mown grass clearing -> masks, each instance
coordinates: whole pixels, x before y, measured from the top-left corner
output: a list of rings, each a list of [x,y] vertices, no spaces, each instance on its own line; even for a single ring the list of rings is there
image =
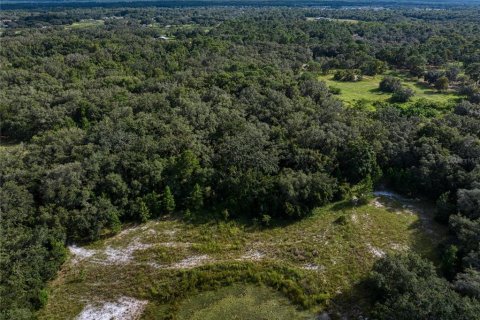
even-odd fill
[[[241,319],[260,320],[267,319],[290,320],[313,319],[314,315],[310,312],[297,310],[285,297],[269,288],[260,286],[246,285],[235,285],[214,291],[204,292],[186,299],[180,303],[178,315],[178,320],[210,320],[221,319],[228,320]]]
[[[333,74],[319,75],[319,80],[324,81],[329,86],[340,89],[341,91],[338,97],[349,106],[367,105],[373,110],[375,102],[388,102],[392,94],[379,91],[379,83],[385,75],[368,76],[364,76],[361,81],[353,82],[345,82],[333,80]],[[459,96],[451,90],[443,92],[438,92],[433,88],[422,82],[399,73],[389,73],[389,75],[393,75],[401,79],[404,86],[411,88],[416,93],[410,102],[403,104],[408,107],[408,105],[422,99],[443,104],[457,101]]]
[[[105,22],[104,20],[97,20],[89,19],[87,20],[82,20],[78,22],[75,22],[70,25],[65,27],[65,29],[77,29],[90,28],[98,26],[102,26],[106,23]]]
[[[356,288],[368,273],[373,263],[386,253],[410,249],[434,260],[434,249],[442,236],[432,236],[431,230],[433,223],[422,203],[403,203],[397,199],[390,199],[382,197],[362,206],[353,206],[348,202],[336,203],[316,210],[312,216],[292,224],[263,229],[232,222],[224,222],[195,225],[171,218],[149,222],[143,225],[126,229],[114,237],[89,245],[66,262],[59,275],[49,286],[50,299],[47,305],[39,314],[40,319],[70,319],[79,314],[85,307],[93,303],[117,301],[121,296],[150,301],[143,315],[143,319],[161,319],[173,314],[185,320],[184,310],[198,310],[197,318],[216,319],[218,312],[235,314],[243,304],[245,314],[253,314],[259,308],[267,312],[262,319],[281,319],[286,315],[294,319],[317,313],[330,305],[331,301],[355,299],[361,306],[362,294]],[[262,290],[273,290],[280,292],[282,296],[264,294]],[[270,287],[256,292],[249,285]],[[229,287],[237,284],[248,285],[247,287]],[[281,313],[267,313],[275,308]],[[435,230],[435,235],[441,235],[442,231]],[[298,311],[297,306],[308,311]]]

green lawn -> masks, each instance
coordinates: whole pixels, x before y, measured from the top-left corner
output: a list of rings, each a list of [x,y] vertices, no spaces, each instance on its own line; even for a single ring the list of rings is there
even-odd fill
[[[313,215],[298,222],[266,229],[243,225],[234,221],[194,225],[170,217],[126,229],[118,235],[81,248],[90,254],[81,259],[72,255],[62,268],[57,278],[49,284],[49,300],[45,308],[39,312],[39,319],[72,319],[88,304],[111,301],[123,296],[149,301],[142,319],[163,319],[170,315],[182,319],[230,319],[219,316],[240,313],[253,320],[256,313],[263,319],[301,319],[317,313],[334,302],[336,306],[362,305],[366,299],[360,285],[377,259],[385,253],[412,250],[435,261],[434,247],[442,240],[444,230],[433,222],[432,216],[423,214],[420,220],[419,212],[431,212],[430,207],[415,202],[413,209],[383,197],[363,206],[352,206],[346,201],[316,209]]]
[[[339,98],[349,106],[355,106],[359,104],[366,104],[372,108],[375,102],[386,102],[390,99],[391,94],[382,92],[378,90],[379,84],[384,75],[370,76],[365,76],[361,81],[355,82],[343,82],[333,80],[333,74],[319,76],[319,80],[325,81],[328,86],[339,88],[341,91]],[[410,103],[423,99],[434,102],[443,103],[455,102],[460,97],[451,90],[439,93],[433,88],[425,84],[421,81],[414,79],[399,73],[395,74],[391,73],[389,74],[396,76],[402,80],[403,85],[408,87],[414,90],[415,94]]]

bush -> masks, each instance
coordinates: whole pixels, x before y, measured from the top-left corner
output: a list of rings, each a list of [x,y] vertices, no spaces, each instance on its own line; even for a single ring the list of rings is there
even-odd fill
[[[379,90],[383,92],[393,93],[394,92],[402,87],[401,82],[398,78],[395,78],[391,76],[385,76],[381,81],[379,85]]]
[[[395,90],[391,98],[391,101],[394,102],[402,103],[407,102],[414,96],[414,92],[413,90],[409,88],[402,87]]]
[[[330,86],[329,87],[330,94],[331,93],[335,95],[337,95],[341,94],[341,89],[336,87]]]
[[[447,77],[443,76],[436,80],[434,84],[435,88],[439,91],[447,90],[449,86],[449,81]]]
[[[438,80],[444,76],[444,73],[438,70],[428,70],[424,75],[424,81],[428,82],[429,84],[433,84],[437,82]]]
[[[337,81],[352,82],[358,81],[362,80],[362,77],[358,70],[338,70],[334,75],[333,79]]]

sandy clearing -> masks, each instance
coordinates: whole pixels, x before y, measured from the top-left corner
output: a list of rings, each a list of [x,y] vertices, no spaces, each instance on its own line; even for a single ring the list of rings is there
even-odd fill
[[[192,256],[166,267],[166,268],[171,269],[190,269],[204,264],[209,261],[211,261],[210,257],[207,255],[198,255],[196,256]]]
[[[385,252],[382,250],[378,248],[371,245],[372,244],[367,244],[368,251],[374,256],[378,258],[384,257],[385,256]]]
[[[245,260],[252,261],[258,261],[262,260],[265,256],[265,254],[257,250],[249,250],[238,259],[235,260],[243,261]]]
[[[148,301],[140,300],[128,297],[120,297],[117,301],[113,302],[106,302],[100,305],[96,306],[90,304],[86,306],[82,312],[77,316],[76,320],[134,320],[139,319],[144,310],[145,306],[147,305]]]
[[[82,248],[75,246],[70,246],[69,249],[74,256],[72,260],[73,264],[77,263],[81,261],[87,260],[91,262],[100,264],[104,265],[121,264],[126,264],[132,261],[134,253],[139,250],[144,250],[152,247],[152,244],[146,244],[142,243],[137,239],[136,239],[125,248],[114,248],[110,246],[103,250],[98,250]]]
[[[376,196],[381,196],[392,199],[398,202],[402,205],[402,210],[395,212],[398,214],[406,214],[417,215],[419,218],[425,231],[431,234],[436,234],[433,220],[434,220],[432,211],[431,207],[430,209],[418,199],[414,199],[406,198],[394,192],[383,190],[379,191],[375,191],[372,193]]]
[[[103,260],[97,259],[97,262],[101,263],[110,264],[124,264],[128,263],[133,260],[133,255],[136,251],[140,250],[144,250],[152,247],[152,244],[148,244],[140,243],[137,239],[125,248],[113,248],[109,246],[105,249],[104,253],[107,257]]]
[[[81,261],[89,258],[96,254],[97,252],[96,250],[88,249],[83,248],[73,245],[68,247],[68,248],[70,252],[74,256],[72,260],[73,264],[77,263]]]
[[[381,202],[380,203],[378,199],[374,199],[372,203],[374,206],[374,207],[379,208],[383,208],[385,207]]]

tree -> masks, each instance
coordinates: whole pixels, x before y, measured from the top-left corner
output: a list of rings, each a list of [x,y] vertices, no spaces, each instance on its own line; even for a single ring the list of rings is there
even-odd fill
[[[199,184],[197,182],[194,187],[189,198],[189,207],[195,211],[199,211],[203,206],[203,191]]]
[[[476,62],[468,65],[465,70],[465,73],[473,80],[478,83],[479,81],[480,83],[480,62]]]
[[[162,195],[162,208],[165,213],[170,214],[175,210],[175,200],[173,195],[171,191],[169,186],[166,186]]]
[[[417,77],[421,77],[424,73],[425,67],[427,61],[426,61],[425,57],[418,55],[413,55],[409,57],[408,57],[406,61],[406,66],[409,70],[412,75]]]
[[[446,76],[442,76],[436,80],[434,85],[437,90],[439,91],[443,91],[448,89],[449,85],[449,81],[447,77]]]
[[[387,67],[386,63],[380,60],[374,59],[376,60],[370,60],[366,62],[361,66],[361,70],[364,75],[375,76],[375,75],[384,73],[386,71]]]
[[[437,70],[428,70],[424,75],[424,80],[430,84],[435,84],[439,78],[443,77],[444,75],[445,74],[441,71]]]
[[[343,151],[339,153],[339,168],[343,177],[350,183],[355,184],[369,177],[375,180],[380,176],[380,169],[376,160],[376,154],[371,145],[371,144],[365,141],[351,141]]]
[[[445,280],[437,276],[434,267],[431,263],[412,253],[389,256],[380,260],[375,265],[368,281],[376,302],[372,312],[372,318],[377,319],[419,320],[428,319],[479,319],[480,311],[480,305],[468,298],[464,298],[451,289],[450,284]]]
[[[480,218],[480,189],[471,189],[473,190],[460,189],[457,193],[457,206],[459,211],[465,216],[471,219],[475,219]]]
[[[475,298],[480,299],[480,271],[472,268],[468,268],[463,272],[458,274],[454,282],[454,287],[456,291],[465,295]]]
[[[337,81],[352,82],[358,81],[362,80],[362,77],[358,70],[354,70],[348,69],[350,70],[338,70],[334,75],[333,79]]]
[[[385,76],[381,81],[379,85],[379,90],[384,92],[388,92],[390,93],[394,92],[400,88],[402,87],[400,79],[392,77],[393,76]]]
[[[138,215],[141,222],[146,222],[150,218],[151,214],[149,209],[147,205],[143,199],[139,198],[137,198],[137,203],[136,208],[138,211]]]
[[[455,66],[451,66],[446,70],[446,74],[445,74],[449,81],[452,82],[457,81],[458,77],[460,73],[460,68],[459,68]]]

